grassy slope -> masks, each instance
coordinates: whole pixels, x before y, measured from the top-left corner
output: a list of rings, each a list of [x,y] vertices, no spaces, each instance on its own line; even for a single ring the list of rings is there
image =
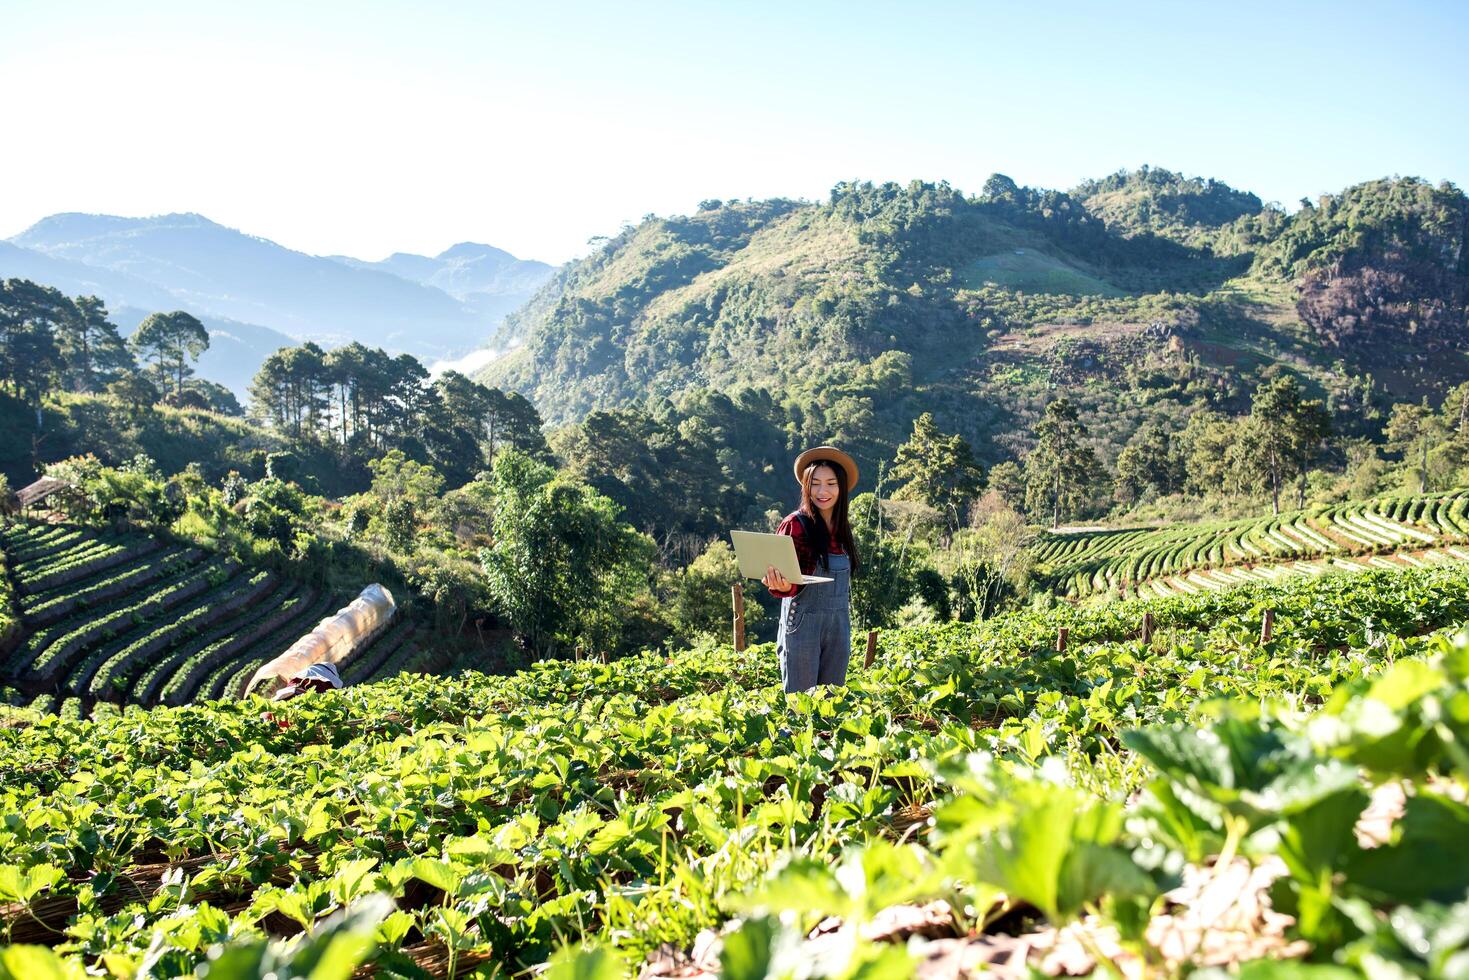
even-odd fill
[[[1032,249],[1017,249],[982,257],[956,271],[959,281],[965,286],[973,288],[991,285],[1020,292],[1032,292],[1081,296],[1093,295],[1115,297],[1126,295],[1123,290],[1097,276],[1086,273],[1072,264]]]

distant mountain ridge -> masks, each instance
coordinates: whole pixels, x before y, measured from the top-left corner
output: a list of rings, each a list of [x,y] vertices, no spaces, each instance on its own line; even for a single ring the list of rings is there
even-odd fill
[[[381,263],[308,255],[189,212],[136,218],[72,212],[48,216],[0,246],[0,277],[25,277],[74,295],[97,294],[114,309],[187,309],[231,338],[229,381],[215,369],[200,372],[242,393],[239,378],[248,379],[270,350],[307,339],[330,345],[354,341],[412,354],[425,362],[460,355],[483,345],[507,312],[521,305],[554,270],[544,263],[523,261],[498,248],[465,243],[433,258],[398,253]]]
[[[334,260],[354,268],[386,272],[404,279],[439,289],[486,315],[497,319],[523,304],[554,272],[554,267],[544,262],[519,259],[507,251],[486,244],[461,242],[432,257],[411,253],[397,252],[378,262],[370,262],[345,256],[329,256]]]

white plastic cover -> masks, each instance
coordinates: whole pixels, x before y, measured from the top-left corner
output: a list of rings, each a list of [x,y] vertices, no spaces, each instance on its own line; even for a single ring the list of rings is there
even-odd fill
[[[376,582],[365,588],[358,597],[334,615],[323,620],[309,633],[303,636],[284,652],[258,669],[252,676],[245,690],[250,693],[263,681],[273,677],[288,679],[302,673],[315,663],[341,664],[373,639],[391,620],[397,607],[390,591]]]

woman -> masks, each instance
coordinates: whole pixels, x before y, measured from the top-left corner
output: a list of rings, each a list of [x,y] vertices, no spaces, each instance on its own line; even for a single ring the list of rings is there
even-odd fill
[[[849,455],[831,446],[822,446],[800,453],[793,468],[801,489],[801,506],[782,521],[777,533],[792,535],[802,573],[831,577],[832,582],[794,585],[772,566],[762,580],[772,595],[782,599],[777,645],[784,689],[789,692],[809,690],[819,684],[844,684],[850,655],[850,576],[859,566],[848,516],[849,497],[858,480],[858,467]]]

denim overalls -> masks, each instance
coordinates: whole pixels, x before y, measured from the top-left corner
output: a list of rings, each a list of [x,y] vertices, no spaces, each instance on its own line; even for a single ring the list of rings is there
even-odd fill
[[[777,642],[783,686],[786,692],[805,691],[819,684],[844,685],[851,651],[850,606],[850,558],[844,554],[827,555],[827,567],[816,572],[833,577],[833,582],[806,584],[796,596],[782,599]]]

